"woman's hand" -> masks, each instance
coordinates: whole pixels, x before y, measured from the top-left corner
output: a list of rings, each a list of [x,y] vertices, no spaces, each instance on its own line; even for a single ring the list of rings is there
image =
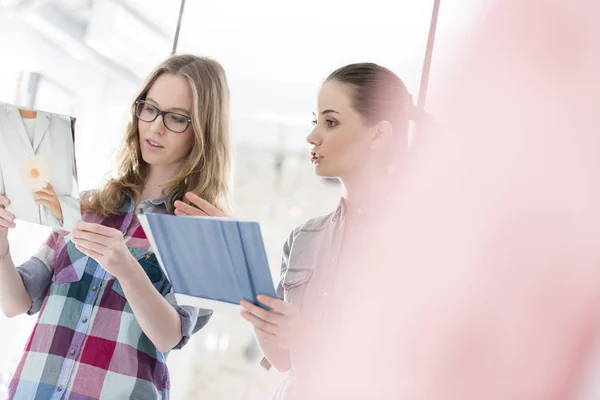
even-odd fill
[[[263,295],[259,295],[256,300],[272,309],[270,312],[247,301],[243,300],[240,304],[243,308],[240,315],[253,325],[256,334],[259,340],[284,349],[289,349],[298,345],[298,339],[302,338],[306,339],[307,324],[296,307],[291,304],[278,299]]]
[[[193,204],[193,206],[185,203],[179,200],[174,202],[175,210],[175,215],[182,216],[199,216],[222,217],[226,216],[223,212],[195,194],[190,192],[185,194],[185,198]]]
[[[58,197],[55,192],[51,184],[48,183],[45,188],[33,192],[35,204],[42,206],[47,207],[58,220],[63,220],[63,215],[60,203]]]
[[[123,233],[118,230],[93,223],[79,221],[75,224],[75,228],[72,232],[72,241],[81,252],[97,261],[104,269],[115,277],[120,280],[130,275],[135,268],[141,268],[138,262],[131,254],[124,240]]]

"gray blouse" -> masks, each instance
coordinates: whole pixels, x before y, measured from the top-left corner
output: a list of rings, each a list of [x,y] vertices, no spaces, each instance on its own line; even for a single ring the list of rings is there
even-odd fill
[[[364,260],[357,259],[356,255],[361,253],[362,238],[369,233],[371,222],[379,219],[380,215],[365,212],[361,207],[349,208],[343,198],[336,210],[328,215],[312,219],[292,231],[283,248],[283,253],[280,280],[277,290],[278,297],[296,306],[311,323],[318,326],[327,321],[328,327],[335,323],[335,319],[353,311],[334,306],[343,302],[344,289],[364,268]],[[311,380],[311,367],[316,360],[310,355],[296,349],[290,349],[290,357],[292,367],[274,395],[273,400],[287,400],[299,398],[297,380]],[[272,365],[264,358],[261,363],[268,371]],[[332,338],[324,338],[325,341]]]

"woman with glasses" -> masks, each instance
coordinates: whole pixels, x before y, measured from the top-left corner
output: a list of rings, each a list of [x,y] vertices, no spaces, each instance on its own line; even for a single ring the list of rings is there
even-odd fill
[[[82,194],[82,219],[72,232],[53,232],[34,257],[15,269],[10,253],[7,231],[15,226],[13,215],[0,206],[0,306],[7,317],[39,313],[39,319],[27,343],[24,354],[9,387],[9,399],[16,399],[169,399],[170,382],[165,356],[171,349],[181,349],[210,318],[211,312],[178,305],[137,218],[139,213],[170,213],[185,214],[190,200],[202,198],[214,208],[225,214],[228,191],[229,143],[228,117],[229,95],[224,69],[215,61],[190,55],[181,55],[168,58],[148,77],[132,107],[132,113],[121,150],[117,173],[103,188]],[[0,195],[0,205],[8,205],[10,200]]]

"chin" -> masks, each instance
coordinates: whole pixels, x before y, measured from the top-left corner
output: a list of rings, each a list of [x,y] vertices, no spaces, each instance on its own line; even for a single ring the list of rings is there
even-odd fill
[[[142,156],[143,161],[147,164],[152,165],[158,165],[162,164],[159,157],[156,157],[155,155],[142,152],[141,156]]]
[[[154,161],[151,156],[150,156],[143,151],[141,153],[141,157],[145,163],[150,164],[152,164]]]
[[[327,178],[333,178],[337,177],[337,173],[336,175],[333,171],[329,171],[326,169],[322,168],[322,166],[318,165],[314,168],[314,170],[315,174],[320,177]]]

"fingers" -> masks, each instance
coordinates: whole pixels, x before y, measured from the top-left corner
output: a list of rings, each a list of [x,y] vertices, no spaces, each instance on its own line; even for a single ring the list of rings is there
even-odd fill
[[[103,256],[101,254],[97,252],[87,248],[81,245],[77,244],[75,244],[75,246],[76,248],[87,256],[92,258],[97,261]]]
[[[96,253],[97,255],[101,255],[106,249],[106,247],[97,243],[84,239],[78,238],[72,238],[72,242],[78,247],[76,248],[82,248],[79,250],[87,254],[83,249]]]
[[[8,206],[10,204],[10,200],[6,197],[5,196],[0,194],[0,206]]]
[[[15,216],[4,208],[0,208],[0,227],[9,228],[13,228],[17,226],[14,222]]]
[[[225,214],[211,204],[206,201],[195,194],[190,192],[185,194],[185,198],[201,210],[205,212],[207,215],[217,217],[225,216]]]
[[[82,231],[76,229],[72,231],[72,239],[75,244],[75,240],[84,240],[88,242],[95,243],[100,245],[106,247],[110,244],[110,238],[106,236],[91,232],[87,231]]]
[[[289,349],[289,344],[284,337],[282,337],[263,331],[258,328],[254,327],[254,332],[256,337],[260,343],[267,343],[283,349]]]
[[[262,340],[269,341],[275,341],[273,340],[277,337],[276,336],[268,332],[261,330],[258,328],[254,327],[254,331],[257,337]]]
[[[37,205],[46,207],[50,209],[52,209],[53,205],[53,203],[47,200],[43,199],[37,199],[33,201],[37,204]]]
[[[175,215],[180,216],[189,216],[191,215],[187,214],[184,212],[176,208],[174,212]]]
[[[51,202],[56,202],[57,199],[55,195],[50,194],[45,191],[36,191],[38,192],[34,192],[34,200],[36,201],[41,200]]]
[[[287,315],[291,315],[295,314],[296,310],[294,306],[279,299],[274,298],[269,296],[262,295],[258,295],[257,298],[258,301],[263,304],[280,314]]]
[[[255,328],[272,335],[276,334],[278,330],[278,327],[266,321],[259,318],[253,314],[246,310],[242,310],[241,313],[242,317],[252,324]]]
[[[57,197],[57,196],[52,186],[48,182],[45,187],[39,190],[34,192],[35,193],[43,193],[51,197]]]
[[[283,315],[273,311],[268,311],[249,302],[244,300],[240,304],[244,310],[256,317],[271,324],[282,327],[285,325],[285,318]]]
[[[209,216],[209,214],[208,214],[201,209],[191,206],[185,203],[180,201],[176,201],[174,204],[176,208],[175,213],[177,214],[175,215],[194,216]]]
[[[108,237],[115,237],[119,235],[123,236],[121,232],[115,229],[106,227],[98,224],[83,221],[79,221],[75,223],[74,229],[81,231],[86,231],[99,234]]]

